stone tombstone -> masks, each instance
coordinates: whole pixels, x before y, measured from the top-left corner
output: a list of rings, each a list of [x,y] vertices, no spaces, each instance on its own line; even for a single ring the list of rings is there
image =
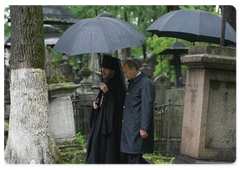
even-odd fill
[[[150,66],[149,68],[147,63],[145,63],[144,62],[143,67],[140,68],[140,71],[144,73],[150,80],[153,74],[153,70]]]
[[[79,76],[80,74],[83,78],[83,79],[80,83],[79,89],[78,87],[76,91],[76,92],[80,94],[85,94],[91,92],[92,92],[92,87],[93,85],[88,78],[92,75],[93,72],[87,67],[83,67],[79,72]]]
[[[93,74],[92,72],[92,75],[88,78],[91,83],[95,86],[100,86],[101,80],[99,76],[96,72],[100,72],[100,68],[98,56],[98,53],[92,53],[91,59],[89,65],[89,69],[92,70]]]
[[[60,66],[58,62],[56,60],[54,54],[50,51],[52,51],[52,49],[50,45],[46,45],[45,48],[45,68],[46,76],[48,79],[57,78],[65,78],[60,68]]]
[[[63,64],[60,65],[60,67],[65,77],[71,82],[75,81],[74,80],[73,67],[73,66],[68,62],[71,57],[66,55],[64,55],[62,56]]]
[[[49,85],[49,111],[50,129],[53,137],[57,143],[68,142],[73,138],[75,138],[75,133],[74,116],[72,103],[71,98],[72,95],[74,95],[76,88],[80,86],[73,83],[63,83],[61,84],[53,84]]]
[[[222,56],[222,54],[226,55],[236,53],[236,48],[230,48],[222,47],[208,46],[202,47],[189,47],[190,54],[182,58],[183,64],[188,66],[186,85],[185,101],[182,132],[181,149],[181,155],[193,158],[199,160],[210,160],[232,162],[236,161],[236,57]]]
[[[155,100],[157,103],[157,105],[161,105],[165,104],[166,96],[166,90],[171,89],[171,87],[169,79],[163,76],[157,76],[159,77],[155,78],[153,82],[155,87]]]

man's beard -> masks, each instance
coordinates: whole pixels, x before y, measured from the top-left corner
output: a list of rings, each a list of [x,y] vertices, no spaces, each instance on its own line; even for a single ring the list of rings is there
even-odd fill
[[[107,76],[108,77],[103,78],[103,81],[107,83],[109,80],[110,79],[114,76],[114,72],[110,72],[112,73]]]

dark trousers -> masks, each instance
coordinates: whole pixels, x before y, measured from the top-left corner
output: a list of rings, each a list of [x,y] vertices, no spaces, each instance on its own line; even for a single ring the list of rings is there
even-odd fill
[[[122,164],[150,164],[143,158],[142,157],[143,154],[134,154],[122,153],[122,157],[121,160]]]

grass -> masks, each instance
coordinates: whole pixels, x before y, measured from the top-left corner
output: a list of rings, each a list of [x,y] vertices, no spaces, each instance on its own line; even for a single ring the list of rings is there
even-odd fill
[[[144,158],[150,162],[152,164],[172,164],[172,162],[175,157],[167,157],[163,156],[159,153],[155,153],[151,154],[143,154],[143,158]],[[85,164],[85,157],[81,157],[83,158],[79,159],[76,153],[73,154],[75,155],[71,158],[67,157],[69,156],[62,155],[62,159],[61,163],[64,164]],[[83,146],[83,152],[86,152],[87,148],[87,144],[85,142],[86,136],[81,134],[80,132],[76,134],[76,137],[77,143],[79,146]]]
[[[150,163],[155,164],[172,164],[172,162],[175,157],[169,157],[161,156],[161,155],[159,152],[158,154],[154,153],[152,154],[145,154],[144,153],[143,158],[147,159]]]

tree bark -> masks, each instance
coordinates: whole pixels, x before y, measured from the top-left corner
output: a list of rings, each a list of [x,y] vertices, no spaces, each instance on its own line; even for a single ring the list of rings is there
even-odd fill
[[[44,67],[44,57],[45,51],[44,46],[43,33],[42,6],[10,6],[11,14],[11,25],[12,29],[11,36],[12,41],[11,48],[11,68],[12,66],[10,87],[11,95],[11,107],[9,123],[9,135],[4,155],[6,163],[19,163],[23,164],[34,163],[43,163],[47,164],[56,162],[58,151],[54,140],[51,135],[50,131],[48,109],[49,102],[48,101],[48,87],[47,85]]]
[[[125,48],[124,51],[124,59],[127,60],[130,56],[130,48]],[[125,10],[124,15],[124,16],[126,23],[128,19],[127,18],[127,13]]]
[[[44,46],[43,23],[43,14],[41,6],[10,6],[11,16],[11,57],[10,61],[11,65],[11,69],[30,68],[39,68],[44,69],[44,62],[45,50]]]
[[[225,37],[226,23],[226,6],[223,6],[221,7],[222,11],[222,18],[221,31],[221,35],[220,44],[221,46],[225,46]]]
[[[20,69],[12,70],[10,92],[11,90],[11,108],[9,124],[9,134],[7,144],[5,151],[5,159],[7,163],[25,164],[32,163],[43,163],[45,164],[54,163],[57,156],[57,151],[55,142],[52,137],[50,131],[48,115],[48,87],[46,81],[45,71],[40,69],[33,69]]]
[[[235,31],[236,31],[236,10],[234,6],[228,5],[227,6],[223,6],[228,10],[224,11],[226,12],[225,17],[226,15],[226,21],[232,26]]]

